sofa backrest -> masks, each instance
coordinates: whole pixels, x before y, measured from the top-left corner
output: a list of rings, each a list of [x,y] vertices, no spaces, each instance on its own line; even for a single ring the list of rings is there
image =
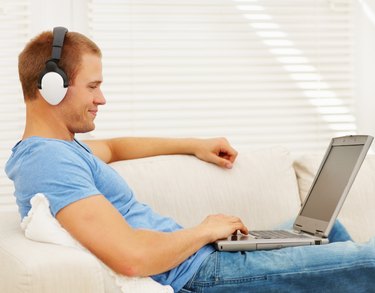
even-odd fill
[[[118,162],[111,164],[125,179],[134,191],[138,200],[148,204],[161,214],[172,217],[185,227],[193,226],[199,223],[209,214],[222,213],[240,216],[249,228],[255,229],[271,228],[296,216],[300,206],[297,182],[293,167],[293,163],[288,151],[282,148],[272,148],[239,155],[232,169],[224,169],[199,160],[192,156],[182,155],[156,157]]]

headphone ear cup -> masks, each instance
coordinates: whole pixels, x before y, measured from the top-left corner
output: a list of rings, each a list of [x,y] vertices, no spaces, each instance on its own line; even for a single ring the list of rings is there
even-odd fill
[[[41,87],[40,92],[43,97],[48,103],[52,105],[56,105],[60,103],[63,99],[67,93],[68,87],[64,87],[64,78],[59,73],[55,72],[48,72],[42,77],[41,82]]]

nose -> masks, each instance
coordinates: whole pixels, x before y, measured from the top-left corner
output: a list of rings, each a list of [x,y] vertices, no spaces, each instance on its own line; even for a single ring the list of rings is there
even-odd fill
[[[106,104],[106,100],[101,90],[99,89],[98,93],[99,94],[95,95],[94,102],[95,104],[100,105],[104,105]]]

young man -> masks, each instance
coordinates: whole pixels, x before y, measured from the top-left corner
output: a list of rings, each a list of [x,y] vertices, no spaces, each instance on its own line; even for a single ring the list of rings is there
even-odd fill
[[[91,132],[95,127],[94,121],[100,106],[107,103],[99,87],[103,81],[100,49],[90,40],[78,33],[64,31],[60,29],[55,33],[45,32],[30,41],[19,56],[19,73],[26,105],[26,126],[22,139],[14,148],[6,167],[6,172],[15,185],[15,193],[21,216],[25,216],[30,208],[30,200],[35,193],[44,193],[49,200],[52,213],[67,231],[94,254],[115,271],[128,276],[150,276],[160,283],[171,285],[176,292],[242,292],[312,290],[331,288],[341,292],[357,290],[365,291],[373,288],[371,278],[375,277],[375,243],[371,242],[361,245],[350,242],[339,242],[319,247],[302,247],[268,251],[234,253],[216,252],[210,244],[216,240],[227,237],[238,230],[247,235],[248,230],[238,217],[223,215],[210,215],[197,227],[184,229],[171,219],[158,215],[149,207],[138,203],[132,191],[119,175],[106,164],[113,161],[176,153],[191,154],[203,160],[228,168],[234,163],[237,153],[225,139],[188,139],[126,138],[81,142],[74,139],[75,133]],[[48,94],[48,81],[44,81],[44,76],[52,71],[53,80],[57,72],[69,86],[59,99],[54,87]],[[349,240],[349,236],[343,227],[336,225],[330,237],[331,242]],[[362,281],[353,283],[353,278]]]

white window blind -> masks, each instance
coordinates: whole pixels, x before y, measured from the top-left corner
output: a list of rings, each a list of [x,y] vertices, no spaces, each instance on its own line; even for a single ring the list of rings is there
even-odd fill
[[[108,103],[100,109],[93,137],[107,137],[129,135],[144,136],[196,136],[201,137],[226,136],[238,149],[259,148],[276,144],[284,146],[295,152],[321,151],[327,146],[329,137],[357,132],[353,101],[353,32],[351,0],[305,0],[157,0],[89,0],[89,19],[90,35],[103,50],[104,81],[103,90]]]
[[[24,108],[22,91],[19,84],[17,67],[18,59],[18,54],[24,46],[27,39],[29,24],[28,20],[29,14],[29,1],[23,0],[13,0],[11,1],[0,1],[0,41],[1,45],[0,56],[0,97],[1,101],[0,112],[0,209],[15,209],[13,193],[14,188],[12,183],[6,176],[4,170],[6,161],[10,155],[12,146],[17,142],[21,135],[24,127],[25,112]]]
[[[171,136],[175,137],[196,136],[201,137],[226,136],[238,150],[264,147],[277,144],[285,146],[294,152],[320,151],[325,148],[330,137],[357,132],[354,109],[352,4],[350,0],[141,0],[88,0],[88,8],[90,35],[103,50],[104,80],[103,89],[108,101],[107,105],[102,107],[96,121],[97,129],[91,134],[95,137],[135,136]],[[13,187],[4,172],[5,161],[9,157],[11,148],[21,135],[24,127],[25,113],[21,89],[18,81],[17,56],[30,36],[29,31],[30,4],[28,0],[0,1],[0,40],[2,47],[0,53],[0,92],[2,100],[0,110],[0,208],[14,208]]]

